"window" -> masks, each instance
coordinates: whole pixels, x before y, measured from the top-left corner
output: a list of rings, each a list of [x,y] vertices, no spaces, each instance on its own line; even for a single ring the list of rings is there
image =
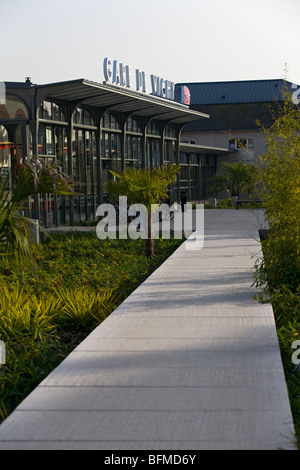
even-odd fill
[[[253,139],[249,138],[232,138],[234,139],[229,139],[229,149],[234,149],[232,150],[239,149],[254,149],[254,143]]]
[[[108,129],[112,129],[119,130],[120,128],[119,123],[115,116],[114,116],[110,113],[106,112],[103,116],[101,122],[101,126],[104,128]]]
[[[115,134],[111,134],[110,136],[111,142],[111,154],[110,156],[114,158],[120,158],[120,136]]]
[[[172,163],[173,161],[173,156],[175,149],[175,142],[173,141],[165,141],[164,146],[165,144],[164,151],[164,160],[165,164],[167,162]]]
[[[198,165],[198,158],[197,154],[190,154],[190,164],[193,165]]]
[[[38,155],[56,156],[57,161],[59,161],[62,165],[64,162],[64,158],[67,157],[67,141],[65,129],[61,126],[57,125],[54,126],[46,125],[40,122],[38,132]]]
[[[235,139],[230,139],[229,142],[229,149],[235,149]]]
[[[49,155],[53,155],[55,154],[54,149],[53,129],[54,128],[48,127],[46,127],[46,154]]]
[[[132,118],[128,118],[127,122],[126,123],[126,129],[127,131],[131,131],[132,133],[133,129],[133,120]]]
[[[185,153],[180,153],[180,164],[186,164],[188,163],[187,156]]]
[[[147,128],[147,134],[154,135],[160,135],[161,131],[161,127],[159,122],[154,120],[151,120],[148,125]]]
[[[174,125],[170,124],[169,123],[166,127],[165,132],[165,136],[168,137],[172,138],[176,138],[176,127]]]
[[[254,149],[254,143],[253,139],[248,139],[248,149]]]
[[[74,110],[73,117],[73,123],[76,124],[82,124],[83,126],[83,110],[81,108],[77,108]]]
[[[64,129],[61,127],[58,126],[54,128],[55,150],[55,155],[56,153],[57,160],[63,164],[64,160],[64,134],[63,136]]]
[[[46,100],[44,100],[41,105],[39,109],[39,117],[40,119],[57,121],[61,122],[65,122],[66,121],[64,113],[60,105],[57,104],[53,102]]]
[[[237,141],[236,145],[238,149],[241,148],[239,149],[243,149],[247,148],[247,139],[237,139]]]
[[[46,135],[45,126],[41,126],[40,124],[38,131],[38,154],[41,155],[46,155]]]
[[[90,110],[79,107],[78,107],[74,110],[73,117],[73,123],[78,125],[91,126],[95,126],[95,122],[91,112]]]
[[[8,174],[10,165],[10,156],[11,148],[13,148],[13,143],[9,141],[9,136],[7,131],[5,127],[1,125],[0,126],[0,172],[1,176],[4,175],[6,176]]]
[[[52,104],[52,116],[53,120],[57,121],[61,121],[61,112],[60,108],[57,104],[53,103]]]
[[[90,126],[91,124],[91,116],[89,111],[85,110],[84,109],[83,114],[84,125]]]
[[[126,131],[131,132],[141,133],[142,132],[142,128],[140,120],[136,118],[129,117],[127,120],[126,125]]]
[[[121,144],[120,135],[118,134],[110,133],[106,132],[102,134],[101,152],[102,158],[115,158],[120,159],[121,157]]]
[[[102,118],[102,122],[101,123],[102,127],[106,128],[110,128],[110,123],[109,114],[107,113],[106,112]]]

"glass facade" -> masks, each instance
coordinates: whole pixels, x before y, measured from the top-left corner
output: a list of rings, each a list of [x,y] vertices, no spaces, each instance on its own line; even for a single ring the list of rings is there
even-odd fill
[[[189,153],[180,153],[180,163],[182,170],[180,180],[180,189],[181,193],[185,193],[189,201],[199,202],[205,200],[211,196],[212,178],[216,173],[216,166],[217,164],[216,157],[212,155]]]
[[[132,116],[127,119],[123,126],[122,117],[114,113],[104,112],[100,120],[100,129],[95,128],[96,121],[92,112],[82,106],[75,109],[72,116],[71,163],[69,165],[68,152],[67,131],[65,127],[57,122],[64,123],[65,113],[52,103],[47,101],[42,103],[40,113],[40,121],[38,131],[38,147],[40,156],[53,157],[53,161],[66,173],[71,173],[78,195],[71,198],[59,197],[57,217],[51,216],[51,211],[56,206],[51,201],[47,203],[48,214],[44,221],[47,225],[56,223],[61,224],[70,223],[70,204],[74,223],[87,221],[95,219],[95,214],[98,203],[109,201],[109,196],[105,191],[105,183],[114,177],[111,172],[121,173],[124,168],[132,167],[139,168],[156,168],[165,163],[177,163],[176,146],[178,133],[176,125],[168,124],[163,129],[163,123],[153,119],[144,127],[141,118]],[[215,171],[215,162],[210,162],[206,157],[195,154],[180,153],[179,160],[181,171],[179,181],[179,191],[186,194],[188,200],[197,201],[206,197],[209,189],[206,178],[211,176]],[[102,194],[99,194],[99,180]],[[99,136],[99,146],[97,142],[97,132]]]
[[[126,166],[131,166],[137,168],[142,168],[143,164],[142,151],[142,137],[140,136],[130,135],[130,134],[126,136],[125,155],[125,160]]]
[[[71,159],[72,169],[71,174],[75,184],[74,189],[79,194],[72,198],[72,202],[74,210],[74,220],[77,222],[93,219],[97,205],[97,153],[96,136],[95,131],[75,128],[77,129],[73,129],[72,138],[72,161]]]
[[[58,104],[50,101],[44,100],[40,107],[39,108],[39,118],[41,119],[55,121],[62,122],[66,122],[65,116],[61,106]]]

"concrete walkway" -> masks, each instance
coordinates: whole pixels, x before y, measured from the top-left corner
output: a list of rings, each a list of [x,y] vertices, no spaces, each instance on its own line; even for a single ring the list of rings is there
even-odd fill
[[[257,303],[253,298],[254,294],[252,271],[255,259],[260,253],[258,229],[262,220],[262,211],[238,210],[205,210],[205,247],[199,251],[187,251],[184,244],[156,271],[50,374],[20,405],[0,427],[0,449],[95,449],[118,450],[187,450],[294,449],[294,431],[271,305]]]

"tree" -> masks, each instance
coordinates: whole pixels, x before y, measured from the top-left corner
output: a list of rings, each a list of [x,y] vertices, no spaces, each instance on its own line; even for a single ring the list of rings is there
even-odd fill
[[[151,258],[154,254],[154,242],[151,236],[151,206],[160,202],[158,201],[168,199],[168,191],[169,185],[177,180],[177,176],[181,168],[176,165],[165,165],[150,170],[142,169],[128,168],[120,175],[111,171],[111,174],[115,177],[115,181],[109,181],[106,185],[106,190],[117,197],[126,195],[131,203],[142,204],[146,207],[148,219],[148,232],[146,240],[146,256]]]
[[[261,197],[264,201],[265,213],[269,229],[269,235],[267,240],[264,244],[264,259],[267,264],[268,284],[274,288],[280,285],[289,285],[293,291],[299,289],[300,283],[300,112],[294,104],[289,94],[285,93],[283,103],[276,113],[273,113],[274,121],[271,127],[263,129],[266,137],[266,152],[261,157],[260,161],[259,178],[257,182],[257,187]]]
[[[254,165],[247,164],[240,161],[231,163],[223,162],[224,174],[216,175],[213,179],[213,183],[214,193],[217,195],[220,191],[225,190],[229,192],[231,196],[237,196],[239,197],[242,192],[251,192],[254,184],[256,171]]]
[[[22,211],[27,200],[31,196],[41,193],[54,193],[64,195],[75,194],[67,177],[56,169],[48,167],[42,160],[36,157],[32,157],[27,159],[21,167],[13,192],[7,190],[8,183],[7,178],[1,178],[0,183],[0,254],[5,257],[10,256],[16,256],[20,262],[25,259],[32,260],[32,252],[29,240],[30,228],[33,224],[33,220],[22,215]]]

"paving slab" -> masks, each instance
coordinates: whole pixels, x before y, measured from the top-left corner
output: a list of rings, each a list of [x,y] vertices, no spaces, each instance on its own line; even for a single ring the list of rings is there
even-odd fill
[[[204,244],[201,250],[188,250],[186,241],[54,370],[41,383],[0,426],[0,450],[13,449],[53,450],[57,449],[110,450],[294,450],[294,428],[271,305],[258,303],[254,296],[259,293],[253,286],[253,269],[256,258],[262,256],[257,229],[265,227],[263,211],[237,210],[205,210],[205,231]]]

